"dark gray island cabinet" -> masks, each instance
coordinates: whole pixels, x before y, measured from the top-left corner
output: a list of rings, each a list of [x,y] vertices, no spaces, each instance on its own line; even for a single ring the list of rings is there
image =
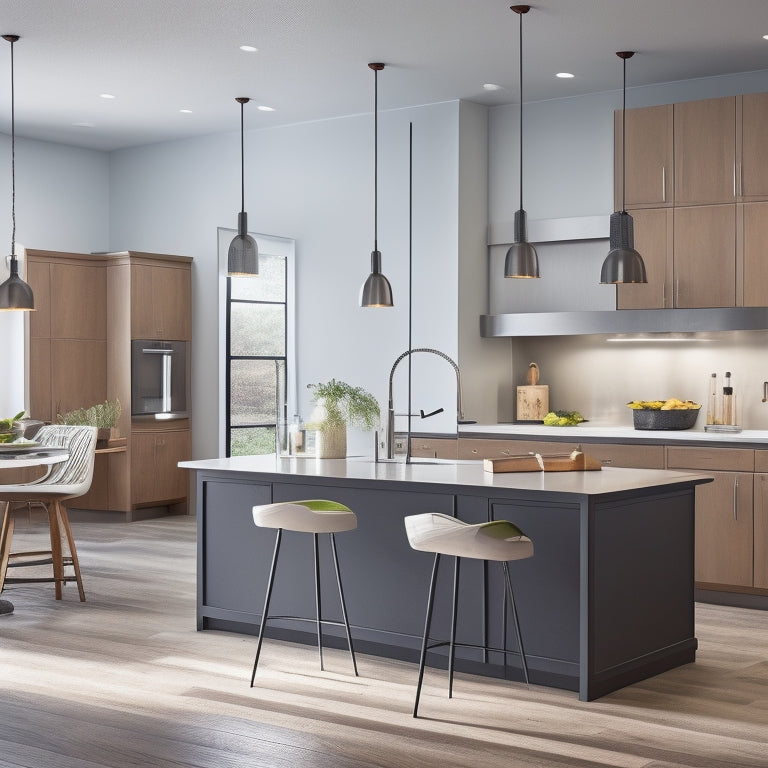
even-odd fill
[[[344,591],[356,649],[363,653],[417,661],[433,557],[409,548],[402,518],[429,511],[455,515],[469,523],[508,518],[534,540],[534,557],[510,564],[531,683],[577,691],[584,702],[695,659],[697,642],[694,631],[694,522],[696,485],[712,481],[707,475],[659,470],[606,468],[601,471],[491,474],[478,461],[413,464],[376,463],[366,459],[329,460],[281,459],[272,456],[186,461],[179,465],[195,472],[198,537],[197,628],[255,633],[258,629],[275,534],[252,523],[252,505],[289,500],[328,498],[347,504],[358,515],[358,529],[337,536]],[[463,560],[461,570],[457,642],[515,649],[514,636],[504,604],[500,564]],[[312,539],[309,535],[285,533],[270,614],[314,618]],[[467,648],[457,650],[457,670],[521,680],[519,657]],[[454,559],[442,558],[432,635],[447,639]],[[338,598],[330,558],[321,538],[324,616],[339,619]],[[316,642],[312,623],[269,621],[267,636],[310,643]],[[345,647],[342,635],[329,626],[323,633],[329,646]],[[428,664],[445,667],[446,658],[441,649],[429,654]]]

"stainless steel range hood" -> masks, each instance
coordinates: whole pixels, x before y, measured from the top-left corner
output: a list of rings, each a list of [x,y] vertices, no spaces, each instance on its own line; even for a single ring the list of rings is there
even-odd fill
[[[602,334],[683,333],[768,329],[768,307],[736,307],[728,308],[628,310],[525,313],[486,315],[480,316],[480,333],[482,337],[549,336]]]

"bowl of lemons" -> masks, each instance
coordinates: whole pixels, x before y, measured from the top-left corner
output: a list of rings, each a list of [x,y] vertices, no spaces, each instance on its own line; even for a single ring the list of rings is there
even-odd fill
[[[633,412],[634,428],[638,430],[680,430],[689,429],[694,426],[701,408],[701,404],[690,400],[680,400],[675,397],[664,401],[632,401],[626,404]]]

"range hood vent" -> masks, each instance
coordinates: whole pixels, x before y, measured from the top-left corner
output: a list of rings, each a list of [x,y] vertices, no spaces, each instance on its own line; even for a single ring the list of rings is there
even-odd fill
[[[768,307],[737,307],[727,308],[624,310],[523,313],[480,315],[480,333],[483,338],[607,334],[686,333],[768,329]]]

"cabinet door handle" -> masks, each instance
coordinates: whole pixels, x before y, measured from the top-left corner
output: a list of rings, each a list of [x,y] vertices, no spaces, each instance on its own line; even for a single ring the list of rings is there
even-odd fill
[[[733,497],[733,518],[736,522],[738,519],[738,478],[734,478]]]
[[[666,169],[664,165],[662,165],[662,202],[666,202]]]
[[[680,292],[679,279],[675,280],[674,303],[675,307],[679,307],[680,297]]]
[[[737,193],[737,178],[736,163],[734,163],[733,170],[733,194],[734,198],[736,197]]]

